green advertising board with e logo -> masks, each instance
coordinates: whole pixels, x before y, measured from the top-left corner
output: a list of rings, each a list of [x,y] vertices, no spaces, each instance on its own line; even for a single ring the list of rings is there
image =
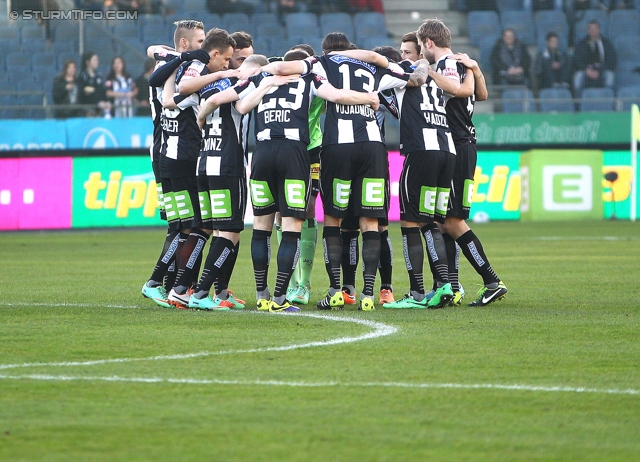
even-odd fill
[[[531,150],[521,155],[520,166],[522,190],[521,201],[521,220],[526,221],[603,219],[602,178],[603,152],[598,150]]]

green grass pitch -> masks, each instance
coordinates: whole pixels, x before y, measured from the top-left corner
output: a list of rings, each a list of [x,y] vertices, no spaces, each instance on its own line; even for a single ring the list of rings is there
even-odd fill
[[[243,232],[240,257],[230,286],[250,304],[245,312],[212,313],[163,309],[140,297],[140,288],[152,270],[164,237],[164,230],[0,233],[0,254],[3,265],[0,288],[0,461],[125,461],[134,460],[165,461],[511,461],[515,460],[640,461],[640,341],[640,224],[604,221],[571,223],[491,223],[474,226],[496,271],[510,289],[506,299],[485,308],[456,307],[439,310],[395,310],[319,312],[311,304],[298,315],[256,313],[250,251],[250,230]],[[394,247],[394,289],[400,297],[408,285],[397,224],[390,229]],[[314,303],[323,295],[327,284],[321,245],[317,247],[312,296]],[[470,302],[481,281],[462,257],[461,278]],[[275,247],[270,276],[272,289],[275,270]]]

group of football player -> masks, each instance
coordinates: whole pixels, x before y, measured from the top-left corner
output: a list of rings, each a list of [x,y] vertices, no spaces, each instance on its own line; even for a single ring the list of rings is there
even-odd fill
[[[251,252],[256,288],[256,308],[265,312],[296,312],[309,302],[311,273],[317,241],[316,196],[321,196],[324,213],[322,238],[329,289],[316,306],[320,310],[340,309],[350,303],[365,311],[375,310],[374,286],[378,269],[382,278],[378,303],[389,309],[440,308],[461,303],[465,292],[458,279],[459,249],[483,279],[483,286],[470,306],[484,306],[505,297],[508,290],[493,270],[479,240],[466,223],[473,196],[473,181],[476,165],[475,130],[471,120],[475,100],[487,99],[487,88],[479,65],[465,54],[452,54],[450,30],[439,19],[426,19],[417,31],[403,35],[399,53],[393,46],[361,51],[342,32],[329,33],[323,40],[320,54],[304,43],[294,47],[281,58],[270,58],[254,53],[250,34],[213,28],[206,33],[200,21],[187,20],[175,22],[174,48],[158,45],[146,50],[158,64],[149,79],[154,135],[151,153],[161,213],[169,225],[162,251],[149,280],[143,285],[142,294],[161,306],[210,310],[244,309],[246,304],[228,288],[238,254],[248,196],[254,213]],[[388,154],[384,141],[384,116],[400,119],[400,149],[404,163],[399,185],[402,242],[409,283],[408,294],[395,300],[391,278],[393,256],[387,227],[390,195]],[[278,237],[277,270],[273,292],[267,287],[274,222]],[[247,183],[249,120],[253,117],[256,144],[251,159],[250,177]],[[434,280],[428,292],[425,288],[423,270],[425,249]],[[363,277],[361,296],[356,294],[356,270],[361,255]],[[211,245],[203,265],[203,252],[208,239]],[[322,111],[327,112],[322,130],[319,123]]]

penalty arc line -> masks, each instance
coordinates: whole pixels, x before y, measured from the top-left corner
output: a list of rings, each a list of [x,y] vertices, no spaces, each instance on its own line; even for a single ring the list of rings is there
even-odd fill
[[[171,355],[162,355],[140,358],[121,358],[80,361],[74,361],[39,363],[7,364],[0,364],[0,370],[35,367],[61,367],[88,366],[113,363],[126,363],[146,361],[171,360],[187,359],[201,357],[232,354],[256,353],[280,351],[288,351],[297,349],[335,345],[350,343],[392,335],[398,331],[396,327],[379,322],[349,317],[343,317],[305,313],[290,314],[280,313],[275,316],[305,317],[340,322],[350,322],[373,328],[374,330],[368,333],[353,337],[344,337],[322,341],[307,342],[300,344],[238,350],[210,351]],[[254,313],[261,315],[270,315],[265,313]]]
[[[254,380],[250,381],[236,380],[201,379],[182,379],[151,377],[130,377],[108,376],[103,377],[79,376],[31,375],[0,375],[1,379],[56,381],[92,381],[138,383],[160,383],[198,385],[266,386],[287,387],[345,387],[378,388],[434,389],[499,390],[516,391],[582,393],[621,395],[640,395],[640,390],[632,389],[603,389],[583,387],[551,386],[536,386],[517,384],[485,384],[435,383],[370,382],[306,382],[298,381],[294,382],[270,380]]]

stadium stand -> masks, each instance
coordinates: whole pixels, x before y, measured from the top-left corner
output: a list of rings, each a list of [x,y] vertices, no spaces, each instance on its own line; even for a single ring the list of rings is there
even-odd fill
[[[352,19],[349,14],[342,12],[337,12],[335,13],[323,13],[320,17],[320,22],[321,36],[325,36],[331,32],[340,31],[346,34],[350,38],[355,37],[355,31]]]
[[[359,12],[354,15],[353,21],[355,28],[355,39],[356,43],[366,37],[378,37],[388,35],[387,30],[386,22],[383,14],[375,12]]]
[[[549,10],[543,10],[535,13],[534,18],[534,22],[536,27],[537,43],[538,50],[544,49],[546,42],[546,37],[547,33],[552,31],[558,34],[559,47],[558,48],[563,51],[568,51],[569,41],[569,27],[565,13],[563,11]]]
[[[605,111],[613,111],[615,108],[614,93],[613,89],[607,88],[587,88],[582,91],[581,98],[580,109],[582,112]]]
[[[498,11],[502,17],[505,12],[514,11],[521,11],[525,9],[523,0],[497,0],[496,2]]]
[[[541,90],[539,95],[540,103],[540,112],[575,112],[575,108],[570,90],[563,88],[549,88]]]
[[[620,100],[621,105],[618,109],[624,111],[628,111],[631,109],[631,105],[634,104],[640,105],[640,85],[633,86],[629,86],[622,88],[618,91],[617,96]]]
[[[312,37],[319,36],[320,30],[317,16],[313,13],[304,13],[294,13],[288,14],[285,18],[285,24],[288,37],[303,37],[308,36]]]
[[[264,23],[266,24],[261,24],[256,27],[254,37],[259,38],[263,38],[278,39],[276,38],[285,39],[285,30],[281,25],[277,24],[269,23]]]
[[[607,12],[599,9],[595,10],[584,10],[576,12],[576,21],[573,26],[573,43],[576,43],[587,35],[588,24],[595,19],[600,25],[602,35],[609,38],[608,29],[609,22]]]
[[[484,38],[489,36],[498,38],[501,34],[502,29],[501,27],[500,18],[497,12],[493,11],[473,11],[468,14],[468,21],[467,21],[469,37],[471,43],[479,43]]]
[[[640,10],[615,10],[610,12],[608,23],[608,38],[615,43],[618,37],[626,35],[640,35]]]

